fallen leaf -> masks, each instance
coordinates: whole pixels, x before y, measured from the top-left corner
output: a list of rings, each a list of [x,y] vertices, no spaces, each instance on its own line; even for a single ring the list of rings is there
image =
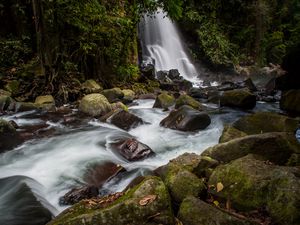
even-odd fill
[[[222,191],[224,187],[222,183],[220,182],[218,183],[217,184],[217,192],[218,192]]]
[[[141,206],[145,206],[145,205],[149,204],[155,200],[157,196],[155,195],[149,195],[147,196],[146,196],[139,201],[139,203]]]
[[[220,203],[219,202],[215,200],[213,203],[215,204],[213,205],[216,205],[218,207]]]

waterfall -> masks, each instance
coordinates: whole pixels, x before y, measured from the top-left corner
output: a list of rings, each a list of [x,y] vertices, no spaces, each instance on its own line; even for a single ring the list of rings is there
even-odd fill
[[[142,42],[143,59],[143,63],[148,64],[150,63],[154,65],[157,71],[162,70],[178,69],[180,73],[184,78],[193,82],[197,82],[198,72],[196,68],[191,61],[181,40],[179,31],[177,28],[175,23],[170,20],[167,16],[162,10],[158,10],[157,14],[149,15],[144,15],[144,16],[140,24],[140,35]]]

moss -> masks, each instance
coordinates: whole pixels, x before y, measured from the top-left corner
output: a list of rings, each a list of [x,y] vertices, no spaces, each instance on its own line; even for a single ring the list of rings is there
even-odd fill
[[[38,96],[35,100],[35,104],[41,104],[39,105],[46,104],[55,104],[55,101],[52,95],[46,95],[42,96]]]
[[[233,139],[243,137],[247,135],[247,134],[231,126],[228,126],[228,125],[224,127],[221,137],[219,139],[219,143],[222,143],[233,140]]]
[[[83,98],[80,103],[79,108],[81,111],[92,116],[97,116],[102,115],[110,111],[111,111],[112,108],[106,97],[100,94],[90,94],[83,97]]]
[[[168,92],[163,92],[162,94],[158,95],[156,99],[153,107],[156,108],[162,108],[166,109],[170,107],[175,104],[175,98],[167,93]]]
[[[177,109],[184,105],[188,105],[195,109],[200,110],[204,110],[204,105],[203,107],[201,103],[197,101],[193,98],[185,94],[183,95],[181,95],[176,101],[176,103],[175,108]]]
[[[225,106],[236,107],[244,109],[251,109],[255,107],[256,103],[256,96],[253,94],[247,91],[243,90],[233,90],[231,91],[225,91],[221,97],[220,102],[221,106]]]

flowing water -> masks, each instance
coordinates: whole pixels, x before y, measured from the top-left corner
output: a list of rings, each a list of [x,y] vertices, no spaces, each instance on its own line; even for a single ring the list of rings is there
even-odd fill
[[[142,20],[139,27],[142,42],[143,60],[145,64],[150,63],[154,65],[157,71],[164,70],[177,69],[184,78],[193,82],[199,82],[198,77],[199,73],[190,58],[180,36],[180,33],[176,26],[176,24],[169,19],[163,11],[159,10],[158,12],[152,15],[145,15]]]

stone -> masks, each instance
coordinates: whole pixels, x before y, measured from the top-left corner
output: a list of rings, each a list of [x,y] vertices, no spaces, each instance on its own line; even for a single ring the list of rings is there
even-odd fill
[[[40,109],[39,105],[36,104],[31,102],[17,102],[16,105],[16,111],[18,112],[22,112],[27,111],[36,110]]]
[[[251,109],[255,107],[256,103],[256,96],[247,91],[243,90],[232,90],[230,91],[224,91],[222,97],[221,95],[220,102],[221,106],[238,107],[236,108],[247,109]]]
[[[133,99],[134,101],[136,95],[134,91],[130,89],[123,89],[122,91],[124,95],[123,100],[124,103],[129,103],[133,102]]]
[[[252,222],[245,219],[243,220],[228,214],[209,204],[193,196],[188,196],[190,197],[185,198],[183,202],[181,203],[180,208],[178,214],[178,219],[185,225],[259,225],[259,223]]]
[[[140,94],[138,98],[141,99],[156,99],[156,95],[152,93],[147,93],[149,94]]]
[[[226,125],[223,130],[222,134],[219,139],[219,143],[222,143],[233,140],[233,139],[243,137],[248,135],[244,132],[239,130],[232,126]]]
[[[118,140],[110,145],[113,152],[129,161],[135,161],[142,160],[151,156],[155,155],[155,154],[151,148],[145,144],[142,143],[138,141],[134,138],[124,138],[119,140]]]
[[[54,104],[55,106],[55,101],[52,95],[45,95],[43,96],[38,96],[35,100],[35,104],[41,104],[39,105],[46,104]]]
[[[0,96],[4,96],[2,95],[7,96],[11,97],[12,93],[11,95],[11,92],[1,89],[0,90]]]
[[[59,204],[62,205],[72,205],[84,199],[89,199],[95,197],[97,197],[99,193],[98,187],[94,186],[82,186],[84,187],[75,188],[66,193],[66,194],[59,199]]]
[[[93,93],[97,93],[103,90],[103,89],[95,80],[91,79],[88,80],[87,80],[81,85],[81,89],[86,93],[88,94]]]
[[[295,113],[299,115],[300,115],[300,89],[296,90],[290,90],[286,92],[283,93],[281,97],[280,104],[280,108],[287,111],[288,112]]]
[[[144,122],[141,118],[129,112],[125,111],[121,109],[122,110],[118,110],[110,117],[109,117],[107,121],[116,126],[127,131],[138,126],[145,123]]]
[[[177,109],[184,105],[187,105],[197,110],[202,111],[206,108],[199,102],[193,98],[185,94],[182,95],[176,100],[175,109]]]
[[[22,141],[18,133],[12,124],[6,120],[0,119],[0,153],[12,149],[21,143],[22,143]]]
[[[142,225],[140,224],[157,225],[161,224],[168,225],[175,225],[175,219],[172,210],[170,197],[166,187],[159,177],[146,177],[140,184],[129,190],[124,194],[121,193],[110,196],[108,196],[98,200],[94,199],[95,204],[89,204],[88,202],[82,201],[63,212],[47,225],[93,225],[97,224],[114,225]]]
[[[193,131],[202,130],[209,126],[211,122],[211,120],[208,114],[194,109],[192,107],[184,105],[178,109],[174,110],[165,118],[160,122],[160,125],[167,128],[183,131]]]
[[[249,78],[243,81],[243,85],[248,88],[251,92],[253,92],[257,91],[257,88],[253,82],[251,78]]]
[[[109,112],[112,108],[110,104],[105,96],[101,94],[90,94],[83,97],[79,105],[79,110],[91,116],[100,116],[105,114]]]
[[[255,154],[259,155],[265,159],[279,165],[285,165],[293,153],[300,153],[300,144],[297,140],[293,134],[282,133],[278,132],[269,133],[253,135],[249,135],[244,137],[234,139],[230,141],[216,145],[205,150],[201,155],[204,156],[208,156],[221,162],[226,163],[244,156],[248,154]]]
[[[181,79],[179,71],[176,69],[171,69],[170,71],[169,69],[168,76],[171,80],[180,79]]]
[[[0,112],[3,111],[10,110],[15,103],[15,101],[9,96],[4,95],[0,95]]]
[[[167,109],[175,104],[175,98],[171,95],[170,95],[166,92],[164,92],[162,93],[156,97],[155,104],[154,102],[153,108],[160,108]]]
[[[106,89],[101,92],[101,94],[105,96],[110,103],[116,102],[122,100],[124,96],[124,94],[120,88],[113,88],[111,89]]]
[[[208,182],[208,185],[216,187],[217,183],[221,183],[224,187],[220,192],[211,187],[210,192],[211,194],[225,200],[230,199],[233,207],[240,210],[245,210],[247,211],[265,207],[268,212],[276,224],[285,225],[294,225],[299,224],[300,218],[299,209],[300,211],[300,189],[299,168],[277,166],[268,164],[264,161],[261,161],[259,157],[254,155],[248,155],[233,161],[228,164],[219,166],[215,169]]]
[[[152,64],[148,64],[146,65],[142,65],[141,70],[140,68],[142,76],[148,79],[153,80],[155,79],[155,66]]]

